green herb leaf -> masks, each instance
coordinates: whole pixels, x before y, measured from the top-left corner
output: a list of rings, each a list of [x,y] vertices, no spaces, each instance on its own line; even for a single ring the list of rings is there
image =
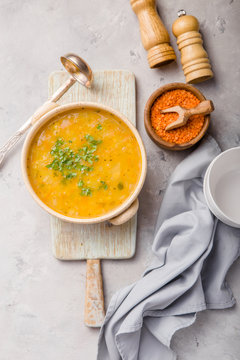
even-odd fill
[[[78,183],[78,187],[82,188],[84,186],[84,182],[80,179]]]
[[[124,186],[122,182],[119,182],[118,185],[117,185],[119,190],[121,190],[125,187]]]
[[[100,181],[101,185],[100,184],[99,189],[102,189],[107,190],[108,188],[108,186],[105,181]]]
[[[63,138],[58,138],[56,142],[55,147],[58,147],[64,144],[64,142]]]
[[[94,141],[94,137],[88,134],[86,136],[85,134],[85,138],[88,142],[92,143],[90,142]]]
[[[86,137],[85,138],[90,144],[95,145],[97,145],[103,142],[101,141],[103,140],[97,140],[93,138],[94,137],[88,134],[84,136]]]
[[[69,173],[63,176],[67,179],[71,179],[77,176],[77,173]]]
[[[81,192],[81,196],[91,196],[92,194],[92,192],[90,188],[82,188]]]
[[[93,154],[97,151],[98,146],[103,140],[96,140],[92,135],[86,134],[85,138],[87,142],[86,144],[76,152],[75,152],[67,145],[72,143],[72,141],[65,142],[63,138],[58,138],[55,143],[50,152],[54,160],[49,164],[46,165],[46,167],[54,171],[55,175],[60,173],[62,177],[62,182],[66,184],[66,181],[75,177],[80,173],[85,175],[94,169],[93,162],[99,160],[98,156]],[[84,184],[82,179],[80,179],[77,186],[81,188],[81,196],[89,196],[92,194],[92,190],[89,188],[85,188]]]
[[[98,130],[102,130],[102,125],[100,124],[98,124],[97,127]]]

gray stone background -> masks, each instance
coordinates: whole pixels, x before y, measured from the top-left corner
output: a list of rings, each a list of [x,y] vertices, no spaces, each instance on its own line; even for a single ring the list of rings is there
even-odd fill
[[[138,279],[151,259],[151,247],[154,225],[167,181],[174,168],[189,152],[174,153],[159,149],[146,135],[143,123],[143,111],[145,103],[152,92],[163,84],[184,79],[175,40],[170,30],[179,9],[183,8],[190,14],[197,16],[200,22],[205,46],[208,52],[215,75],[214,79],[198,86],[208,98],[213,99],[216,109],[212,117],[210,130],[223,149],[239,145],[240,131],[239,81],[240,77],[240,0],[164,0],[158,1],[159,10],[171,37],[171,41],[178,55],[177,62],[157,70],[150,70],[147,63],[146,53],[141,44],[137,20],[128,1],[120,0],[67,0],[21,0],[0,0],[0,7],[0,127],[0,145],[4,142],[34,111],[47,97],[48,73],[61,68],[59,57],[68,52],[75,52],[87,60],[94,69],[129,69],[135,73],[137,86],[137,125],[145,143],[148,155],[148,176],[141,195],[136,256],[132,260],[103,262],[103,274],[105,281],[106,304],[116,290]],[[0,201],[1,205],[0,224],[0,360],[36,360],[95,359],[98,330],[84,328],[83,321],[85,262],[59,262],[51,254],[49,216],[37,206],[25,189],[20,170],[20,159],[21,143],[11,154],[0,171]],[[233,309],[221,311],[206,311],[199,314],[196,323],[191,327],[176,333],[172,342],[173,349],[179,354],[179,360],[240,360],[240,322],[239,317],[240,285],[239,281],[240,263],[238,259],[227,276],[238,303]]]

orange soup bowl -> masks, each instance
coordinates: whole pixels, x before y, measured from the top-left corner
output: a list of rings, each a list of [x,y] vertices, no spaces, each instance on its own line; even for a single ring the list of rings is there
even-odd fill
[[[45,210],[50,214],[68,222],[82,224],[88,224],[99,223],[107,220],[115,225],[119,225],[127,221],[134,216],[138,209],[138,196],[143,186],[145,180],[147,167],[146,152],[141,138],[137,130],[131,122],[123,115],[117,111],[107,106],[95,103],[85,102],[81,102],[58,106],[48,112],[35,123],[26,137],[23,148],[21,162],[23,177],[26,187],[36,202]],[[113,125],[115,120],[119,122],[119,126],[114,130],[116,135],[115,142],[115,147],[111,146],[110,132],[105,132],[108,128],[104,126],[105,117],[99,117],[103,125],[94,123],[95,133],[102,135],[97,138],[109,139],[107,140],[95,140],[92,135],[86,135],[79,137],[77,130],[73,139],[79,139],[75,141],[82,141],[82,148],[78,149],[74,155],[74,160],[77,155],[77,151],[80,151],[81,159],[85,160],[84,149],[89,149],[90,158],[96,160],[96,165],[91,167],[91,173],[85,174],[83,179],[77,180],[77,174],[82,174],[78,167],[78,173],[65,173],[55,170],[53,163],[49,164],[49,158],[46,166],[46,157],[54,157],[57,141],[50,152],[48,151],[47,155],[41,154],[37,147],[41,146],[43,139],[42,134],[44,133],[44,139],[48,139],[49,136],[45,129],[57,128],[56,120],[69,114],[79,113],[86,110],[86,114],[95,112],[97,120],[97,114],[108,114],[113,120]],[[107,196],[109,203],[118,205],[110,205],[114,208],[108,208],[108,211],[104,212],[106,207],[103,200],[103,207],[99,206],[98,210],[102,212],[92,216],[90,209],[88,216],[77,215],[72,215],[71,197],[72,193],[68,196],[63,194],[64,190],[57,192],[57,186],[52,193],[49,189],[48,176],[44,176],[45,183],[39,183],[44,189],[38,192],[31,174],[31,166],[33,167],[36,174],[42,170],[45,174],[48,170],[51,178],[50,181],[51,182],[54,174],[57,178],[60,184],[60,178],[69,184],[77,184],[78,188],[74,188],[74,194],[79,190],[79,200],[75,195],[76,205],[80,207],[84,206],[87,208],[89,203],[94,205],[95,198],[98,196],[102,199]],[[121,162],[123,156],[119,150],[117,138],[124,139],[124,130],[129,135],[132,141],[133,151],[135,146],[135,151],[132,152],[133,156],[130,156],[128,145],[127,146],[128,152],[124,159],[125,163],[129,163],[129,173],[133,174],[131,179],[136,179],[133,184],[126,185],[120,196],[115,194],[123,188],[123,183],[119,182],[117,187],[111,183],[117,176],[114,170],[111,176],[108,168],[108,174],[109,184],[104,177],[104,168],[107,172],[107,168],[102,167],[103,160],[101,157],[101,145],[102,147],[102,154],[108,154],[108,145],[109,147],[109,153],[113,154],[113,160],[109,158],[112,163],[108,163],[110,167],[116,164],[115,168],[118,168],[118,162],[123,167]],[[59,197],[59,193],[67,196],[68,212],[59,211],[53,206],[48,205],[54,203],[55,199],[54,194]],[[96,176],[97,170],[99,175],[96,187],[92,190],[87,192],[86,188],[83,188],[83,183],[90,181],[91,177]],[[133,167],[133,158],[135,153],[137,154],[138,170],[135,177]],[[61,141],[59,146],[66,146],[63,150],[69,149],[74,146],[74,141],[66,140],[67,145],[62,145]],[[89,131],[90,121],[95,117],[85,117],[87,131]],[[123,199],[115,202],[111,198],[115,196]],[[46,190],[47,198],[39,195],[45,191]],[[69,123],[66,120],[61,129]],[[97,150],[96,142],[101,144]],[[124,176],[127,180],[127,170]],[[124,153],[124,147],[122,147],[122,153]],[[80,169],[85,165],[79,165]],[[51,195],[54,200],[51,203]],[[56,129],[54,134],[59,133]],[[126,198],[123,197],[124,190]],[[80,215],[81,211],[75,213]],[[29,166],[30,158],[32,162]],[[76,176],[76,180],[71,178]],[[60,189],[64,189],[61,184]],[[128,194],[126,189],[130,189]],[[50,201],[45,201],[42,199],[47,199]],[[101,202],[96,200],[96,204]],[[109,192],[103,192],[108,189]],[[95,171],[95,175],[91,174]],[[98,133],[96,129],[100,130]],[[94,151],[94,157],[92,154]]]

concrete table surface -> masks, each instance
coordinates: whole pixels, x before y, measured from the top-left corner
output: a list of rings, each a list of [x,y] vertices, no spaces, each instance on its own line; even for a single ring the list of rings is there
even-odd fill
[[[58,57],[68,52],[75,52],[87,60],[94,69],[129,69],[135,73],[137,86],[137,123],[148,153],[148,176],[141,195],[136,256],[132,260],[118,261],[102,261],[105,284],[106,305],[116,290],[138,279],[151,260],[151,246],[155,221],[168,178],[178,163],[187,155],[188,151],[179,153],[160,150],[146,135],[143,123],[143,107],[150,94],[161,85],[175,81],[185,81],[174,37],[170,34],[172,43],[178,56],[177,62],[156,70],[150,70],[147,63],[146,53],[141,44],[137,19],[130,6],[129,1],[122,0],[110,1],[58,0],[27,1],[1,0],[0,5],[0,80],[0,145],[4,142],[33,112],[47,97],[48,73],[61,67]],[[20,160],[21,142],[8,158],[0,171],[0,201],[1,205],[0,222],[0,334],[0,360],[11,360],[15,358],[26,360],[64,360],[95,359],[98,330],[83,327],[83,317],[85,274],[85,262],[60,262],[53,258],[51,248],[49,216],[35,204],[25,188],[20,171]],[[179,0],[162,0],[157,3],[169,33],[178,9],[183,8],[189,13],[197,16],[200,22],[205,44],[215,73],[214,79],[199,85],[199,89],[214,102],[216,110],[212,116],[210,132],[217,139],[223,150],[240,144],[240,114],[239,95],[240,63],[239,30],[240,0]],[[240,285],[239,281],[240,263],[238,259],[227,277],[238,303],[234,308],[222,311],[207,311],[200,313],[194,325],[175,334],[172,343],[173,348],[179,355],[179,360],[218,360],[240,360],[240,308]]]

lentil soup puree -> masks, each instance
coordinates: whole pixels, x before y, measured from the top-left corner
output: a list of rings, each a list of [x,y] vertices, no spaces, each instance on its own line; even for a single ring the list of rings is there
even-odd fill
[[[136,138],[126,124],[120,119],[107,111],[88,108],[84,108],[57,115],[36,134],[30,146],[27,162],[28,177],[35,193],[48,207],[63,215],[75,218],[91,218],[101,216],[115,209],[131,196],[137,186],[141,173],[142,167],[141,152]]]

